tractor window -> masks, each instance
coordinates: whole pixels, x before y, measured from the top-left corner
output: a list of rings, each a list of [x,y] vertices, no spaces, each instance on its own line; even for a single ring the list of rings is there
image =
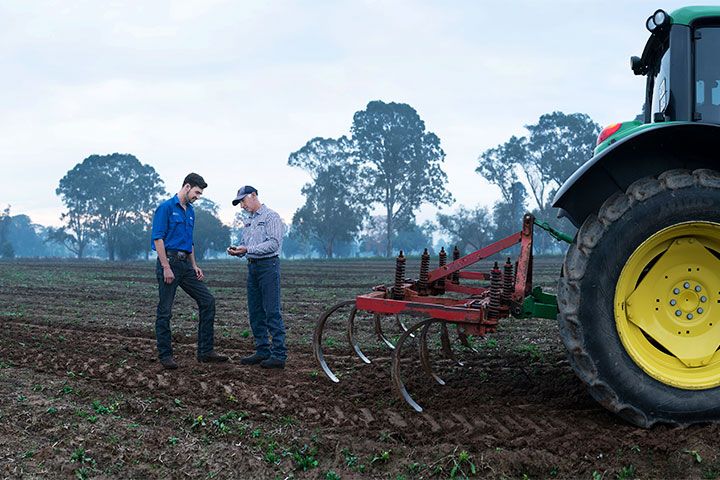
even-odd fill
[[[653,115],[659,112],[665,112],[668,105],[670,92],[669,78],[670,60],[670,51],[668,48],[663,54],[654,76],[653,83],[652,109],[651,111]]]
[[[720,54],[720,28],[714,27],[697,28],[695,39],[695,81],[696,103],[695,107],[696,113],[700,114],[700,120],[704,122],[720,123]]]

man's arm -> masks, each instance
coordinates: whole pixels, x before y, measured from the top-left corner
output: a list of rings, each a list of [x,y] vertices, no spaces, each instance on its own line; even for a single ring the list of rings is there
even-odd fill
[[[154,244],[158,255],[158,258],[163,268],[163,272],[164,280],[166,284],[171,284],[174,280],[174,274],[170,266],[164,244],[164,240],[161,238],[154,240]]]
[[[204,276],[203,272],[202,271],[197,264],[196,261],[194,253],[194,247],[193,245],[193,250],[190,252],[189,257],[191,264],[191,265],[195,272],[198,280],[203,280]]]

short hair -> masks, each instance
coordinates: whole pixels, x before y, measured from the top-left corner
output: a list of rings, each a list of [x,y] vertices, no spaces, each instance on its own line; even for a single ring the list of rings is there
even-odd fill
[[[183,182],[183,186],[188,183],[191,187],[198,187],[202,189],[207,188],[207,184],[204,180],[203,177],[196,173],[189,173],[185,178]]]

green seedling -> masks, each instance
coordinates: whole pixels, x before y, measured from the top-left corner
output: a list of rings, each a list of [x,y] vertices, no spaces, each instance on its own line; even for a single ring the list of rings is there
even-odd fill
[[[390,458],[391,452],[390,450],[384,450],[379,453],[374,455],[370,462],[371,464],[380,463],[386,463],[388,462]]]
[[[293,453],[293,459],[297,468],[301,469],[303,471],[307,471],[318,467],[319,463],[315,457],[317,454],[317,449],[314,447],[310,447],[307,445],[303,445],[303,447]]]
[[[246,329],[242,331],[240,335],[243,338],[248,338],[250,335],[250,331],[247,329]]]
[[[341,478],[334,470],[330,470],[325,474],[324,479],[327,480],[341,480]]]
[[[176,446],[179,441],[179,438],[174,436],[168,438],[168,444],[172,446]]]
[[[617,475],[617,479],[620,480],[629,480],[635,478],[635,473],[636,469],[633,465],[629,465],[624,467],[623,467],[619,473]]]
[[[694,462],[700,463],[702,462],[702,458],[698,451],[696,450],[684,450],[683,452],[688,454],[696,461]]]

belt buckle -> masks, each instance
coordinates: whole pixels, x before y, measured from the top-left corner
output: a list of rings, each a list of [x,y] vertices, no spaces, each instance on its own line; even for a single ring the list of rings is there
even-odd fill
[[[182,261],[186,260],[188,255],[184,252],[177,252],[177,258]]]

